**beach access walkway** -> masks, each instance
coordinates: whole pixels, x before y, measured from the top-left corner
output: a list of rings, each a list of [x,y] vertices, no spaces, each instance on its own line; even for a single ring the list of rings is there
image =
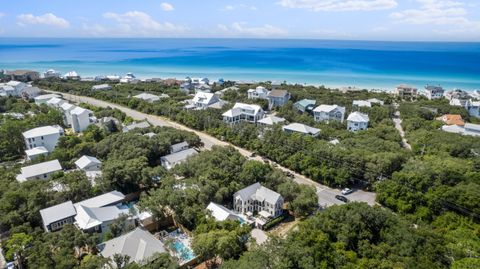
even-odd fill
[[[405,133],[401,124],[402,122],[400,115],[400,111],[398,109],[398,104],[396,103],[394,103],[395,111],[394,117],[392,119],[395,125],[395,127],[399,132],[402,139],[402,147],[407,149],[411,151],[412,149],[411,145],[408,142],[405,137]]]
[[[262,162],[262,156],[258,156],[252,157],[252,152],[243,148],[241,148],[216,138],[203,132],[198,131],[163,117],[144,113],[116,104],[94,98],[53,91],[45,90],[46,92],[60,94],[66,99],[74,103],[85,103],[99,107],[106,107],[117,108],[135,120],[146,120],[153,125],[158,126],[170,127],[194,133],[199,136],[205,148],[210,150],[214,145],[223,146],[231,146],[238,150],[243,156],[252,160],[256,160]],[[316,188],[319,204],[320,206],[325,207],[337,204],[342,204],[345,203],[335,198],[335,195],[341,195],[341,190],[328,187],[312,180],[304,176],[278,164],[276,164],[277,168],[285,172],[289,172],[294,175],[293,180],[298,183],[312,186]],[[364,191],[359,189],[348,195],[348,199],[351,201],[365,202],[370,205],[376,205],[376,193]],[[270,160],[270,164],[274,164],[274,162]]]

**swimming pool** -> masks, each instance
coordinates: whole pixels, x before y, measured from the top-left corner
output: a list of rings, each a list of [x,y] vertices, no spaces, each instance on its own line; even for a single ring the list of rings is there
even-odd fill
[[[182,242],[178,240],[175,240],[172,245],[177,255],[183,262],[187,262],[195,258],[193,251]]]

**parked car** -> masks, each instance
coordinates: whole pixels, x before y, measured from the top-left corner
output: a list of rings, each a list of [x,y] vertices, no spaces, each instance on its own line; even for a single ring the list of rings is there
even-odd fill
[[[347,195],[353,192],[353,190],[349,188],[344,188],[341,192],[343,195]]]
[[[336,195],[335,198],[346,203],[348,202],[348,199],[345,197],[340,195]]]

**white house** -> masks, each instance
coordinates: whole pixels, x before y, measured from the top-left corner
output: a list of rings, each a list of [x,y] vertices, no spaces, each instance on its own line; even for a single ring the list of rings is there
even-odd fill
[[[71,72],[67,72],[63,77],[64,79],[71,80],[79,80],[80,78],[79,74],[75,71],[69,71]]]
[[[299,133],[315,137],[319,135],[321,130],[317,128],[311,127],[307,125],[299,123],[292,123],[282,127],[283,131],[287,132],[288,133]]]
[[[97,249],[100,251],[100,255],[110,260],[112,265],[115,266],[113,262],[115,256],[118,255],[130,257],[130,261],[142,265],[152,261],[155,254],[162,253],[168,253],[163,243],[150,233],[138,227],[135,229],[125,234],[97,245]]]
[[[469,115],[473,117],[480,118],[480,101],[474,101],[470,100],[469,102],[468,109]]]
[[[188,149],[183,150],[164,156],[160,158],[161,162],[161,164],[165,169],[169,170],[176,166],[176,165],[181,163],[187,160],[188,157],[198,154],[196,150],[192,148],[188,148]]]
[[[231,220],[238,221],[242,223],[246,222],[245,221],[243,217],[242,217],[237,213],[221,205],[212,202],[211,201],[207,207],[207,211],[209,212],[210,216],[214,218],[218,221],[222,221]]]
[[[372,105],[370,101],[362,100],[355,100],[352,102],[352,106],[355,107],[371,107]]]
[[[263,118],[265,113],[261,107],[257,105],[252,104],[236,103],[233,108],[229,110],[222,114],[224,121],[228,123],[233,124],[243,121],[254,123]]]
[[[50,69],[48,70],[43,73],[45,79],[46,78],[59,78],[61,77],[61,73],[54,70],[54,69]]]
[[[96,232],[103,233],[108,231],[110,224],[122,215],[129,215],[129,207],[123,204],[125,197],[123,194],[117,191],[113,191],[73,204],[77,213],[75,217],[75,225],[81,230],[85,232]],[[126,221],[126,225],[134,225],[134,219],[129,217]]]
[[[465,124],[464,126],[454,125],[446,125],[442,126],[442,130],[446,132],[455,133],[463,135],[476,136],[480,136],[480,124],[476,124],[466,123]]]
[[[284,90],[273,90],[269,92],[268,91],[267,98],[269,102],[269,109],[271,109],[274,107],[283,106],[289,101],[291,96],[290,95],[288,91]]]
[[[27,160],[31,161],[35,159],[40,156],[44,156],[48,155],[49,152],[45,147],[41,146],[39,147],[37,147],[30,149],[25,150],[25,153],[27,157]]]
[[[66,102],[66,101],[62,99],[57,97],[54,97],[50,99],[46,102],[47,105],[55,108],[59,108],[62,104]]]
[[[320,122],[326,121],[324,122],[336,121],[343,122],[345,114],[345,107],[343,107],[336,105],[321,105],[317,107],[313,110],[313,112],[315,121]]]
[[[445,90],[440,86],[436,86],[429,85],[425,86],[425,88],[424,93],[428,100],[440,99],[443,98]]]
[[[119,82],[122,83],[135,83],[139,81],[134,74],[129,72],[125,76],[121,78],[119,76]]]
[[[354,112],[350,113],[347,119],[347,128],[349,131],[353,131],[366,130],[368,127],[369,119],[368,115],[365,114],[360,112]]]
[[[280,124],[285,122],[287,120],[284,118],[275,116],[271,115],[272,116],[268,116],[259,120],[258,123],[260,125],[268,126],[272,126],[276,124]]]
[[[75,162],[76,168],[84,171],[100,171],[101,169],[101,161],[96,158],[92,156],[83,155],[83,156],[76,161]]]
[[[140,93],[142,94],[135,95],[134,98],[140,99],[151,103],[160,100],[160,97],[156,95],[148,93]]]
[[[80,107],[75,107],[74,109],[70,111],[72,128],[75,133],[80,133],[86,130],[88,126],[92,124],[90,120],[90,115],[93,114],[91,111]]]
[[[95,85],[91,87],[92,91],[101,91],[110,90],[113,88],[108,84],[102,84],[98,85]]]
[[[32,149],[38,147],[45,147],[51,153],[56,146],[56,145],[60,136],[64,135],[64,131],[62,127],[58,126],[45,126],[41,127],[35,128],[22,133],[25,140],[26,149]]]
[[[66,102],[62,104],[59,109],[63,113],[64,119],[64,121],[67,126],[71,126],[72,124],[72,120],[71,111],[76,108],[76,106],[67,102]]]
[[[61,96],[57,94],[43,94],[45,95],[40,95],[34,98],[35,104],[37,105],[46,104],[47,101],[55,97],[60,98],[61,98]]]
[[[40,210],[40,213],[45,231],[49,232],[53,232],[61,229],[64,225],[69,224],[73,224],[75,220],[74,218],[76,215],[76,211],[71,200],[63,203],[47,208]]]
[[[62,171],[62,168],[58,160],[49,161],[27,166],[21,168],[21,173],[16,177],[17,181],[22,182],[30,180],[35,180],[35,179],[39,180],[41,179],[45,180],[49,179],[52,174],[56,172]]]
[[[192,101],[193,105],[198,109],[205,109],[210,107],[216,103],[220,102],[220,100],[218,96],[212,93],[209,93],[199,92],[197,93],[196,93]]]
[[[376,98],[369,98],[371,99],[366,100],[372,104],[370,105],[377,104],[382,106],[384,105],[384,101],[381,100]]]
[[[242,214],[257,212],[265,214],[270,217],[274,218],[281,215],[283,211],[282,207],[284,200],[282,196],[278,193],[262,186],[257,182],[243,189],[236,192],[233,197],[234,210]]]
[[[266,88],[262,86],[258,86],[254,89],[249,89],[247,92],[248,99],[267,99],[267,95],[269,91]]]
[[[23,90],[28,87],[28,84],[18,81],[12,81],[14,80],[10,81],[9,82],[0,84],[0,96],[19,96],[21,95]]]

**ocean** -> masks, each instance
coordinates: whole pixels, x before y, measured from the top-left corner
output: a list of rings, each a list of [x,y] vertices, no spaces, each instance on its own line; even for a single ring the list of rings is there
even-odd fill
[[[83,39],[67,38],[63,39],[41,38],[0,38],[0,69],[30,69],[42,72],[51,68],[64,73],[75,69],[82,77],[101,75],[123,75],[130,71],[140,78],[158,77],[163,78],[174,77],[179,78],[204,76],[214,80],[221,78],[228,80],[265,81],[296,83],[334,87],[353,86],[372,89],[392,90],[396,85],[405,83],[421,88],[426,84],[443,86],[447,89],[459,88],[466,90],[480,90],[480,43],[403,42],[309,40],[237,39]]]

